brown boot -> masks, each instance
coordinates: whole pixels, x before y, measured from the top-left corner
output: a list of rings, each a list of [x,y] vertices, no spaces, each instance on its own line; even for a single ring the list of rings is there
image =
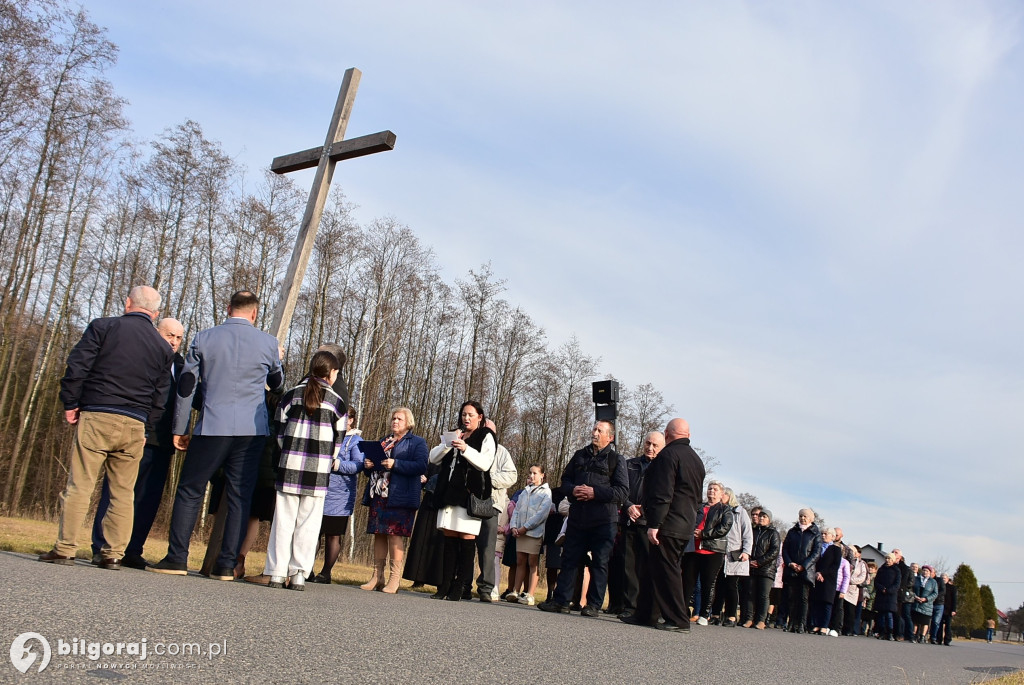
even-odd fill
[[[403,565],[403,559],[396,560],[392,557],[390,564],[390,575],[387,583],[383,588],[383,592],[391,594],[397,593],[402,577]]]
[[[385,559],[374,560],[374,570],[373,574],[368,582],[359,586],[361,590],[372,591],[380,591],[385,585],[384,574]]]

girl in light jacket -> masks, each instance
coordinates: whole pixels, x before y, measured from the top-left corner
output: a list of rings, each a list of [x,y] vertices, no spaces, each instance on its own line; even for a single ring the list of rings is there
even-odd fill
[[[538,568],[541,545],[545,531],[545,523],[551,511],[551,492],[546,480],[545,468],[537,463],[529,467],[526,488],[521,494],[510,522],[510,530],[516,541],[517,562],[516,567],[516,578],[512,593],[506,598],[511,602],[521,602],[531,606],[535,604],[534,593],[539,580]],[[529,575],[527,588],[527,570]],[[517,598],[516,589],[520,593]]]

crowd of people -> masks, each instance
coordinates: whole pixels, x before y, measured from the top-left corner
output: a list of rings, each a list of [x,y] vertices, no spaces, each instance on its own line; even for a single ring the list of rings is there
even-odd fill
[[[844,542],[842,528],[818,529],[812,509],[800,509],[797,521],[783,536],[771,511],[759,505],[745,510],[731,489],[715,479],[707,483],[704,465],[690,445],[690,425],[679,417],[644,438],[641,455],[627,459],[616,451],[614,424],[597,420],[589,444],[574,453],[553,485],[542,462],[529,465],[523,487],[508,495],[519,479],[515,462],[480,403],[468,399],[460,408],[455,429],[442,434],[433,449],[416,433],[414,412],[399,406],[390,413],[390,433],[379,441],[362,438],[341,371],[347,359],[340,347],[326,343],[311,356],[304,379],[284,392],[283,351],[273,337],[255,328],[258,299],[247,290],[233,294],[225,323],[197,334],[184,358],[178,353],[184,330],[173,318],[158,319],[160,295],[143,285],[130,292],[123,316],[93,320],[69,356],[60,391],[67,421],[76,427],[57,540],[39,561],[72,565],[91,495],[102,471],[104,482],[92,534],[93,562],[102,569],[136,568],[184,576],[192,531],[210,481],[219,483],[216,510],[224,530],[209,577],[301,591],[308,582],[329,584],[357,498],[360,474],[367,475],[360,502],[368,508],[366,535],[373,535],[373,570],[362,590],[395,594],[404,576],[417,587],[434,586],[433,600],[472,600],[474,581],[478,601],[522,603],[550,613],[611,614],[628,624],[684,633],[693,625],[785,630],[833,637],[863,635],[912,643],[951,644],[950,622],[956,611],[956,588],[946,573],[905,561],[898,548],[879,566],[861,558],[861,548]],[[151,565],[142,556],[176,448],[187,452],[175,495],[166,556]],[[246,577],[245,558],[262,520],[272,521],[264,572]],[[536,602],[542,557],[548,598]],[[507,567],[507,587],[499,593],[502,567]],[[313,568],[321,547],[324,561],[318,573]]]

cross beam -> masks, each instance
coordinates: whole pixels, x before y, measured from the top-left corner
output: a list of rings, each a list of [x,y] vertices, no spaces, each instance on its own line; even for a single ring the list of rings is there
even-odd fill
[[[336,162],[394,149],[396,138],[395,134],[390,131],[383,131],[377,133],[341,141],[333,144],[328,152],[328,157],[332,162]],[[323,147],[318,147],[274,158],[270,170],[278,174],[283,174],[310,168],[317,166],[323,153]]]
[[[313,247],[335,167],[337,162],[393,149],[396,141],[395,133],[385,131],[347,140],[344,138],[361,75],[357,68],[349,68],[345,73],[324,145],[275,158],[270,169],[279,174],[315,167],[317,168],[294,248],[282,286],[281,293],[270,331],[283,345],[287,336],[297,299]]]

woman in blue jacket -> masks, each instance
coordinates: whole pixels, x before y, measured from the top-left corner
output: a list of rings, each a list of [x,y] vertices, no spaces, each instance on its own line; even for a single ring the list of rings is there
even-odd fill
[[[355,428],[357,417],[355,408],[349,408],[347,416],[347,430],[337,457],[336,465],[330,473],[320,533],[324,540],[324,565],[317,576],[310,575],[309,582],[327,584],[332,582],[332,570],[341,552],[341,539],[347,531],[349,519],[353,512],[356,495],[358,474],[363,470],[363,457],[357,446],[362,441],[360,429]]]
[[[422,485],[420,476],[427,472],[428,449],[424,439],[411,433],[415,425],[413,414],[407,407],[397,407],[391,413],[392,434],[380,442],[387,456],[377,468],[370,459],[364,459],[364,469],[370,477],[361,503],[370,507],[366,533],[374,535],[374,573],[370,580],[360,587],[365,590],[379,590],[393,594],[397,592],[402,575],[405,539],[411,535],[416,511],[419,505]],[[390,575],[386,586],[384,583],[384,567],[390,554]]]

